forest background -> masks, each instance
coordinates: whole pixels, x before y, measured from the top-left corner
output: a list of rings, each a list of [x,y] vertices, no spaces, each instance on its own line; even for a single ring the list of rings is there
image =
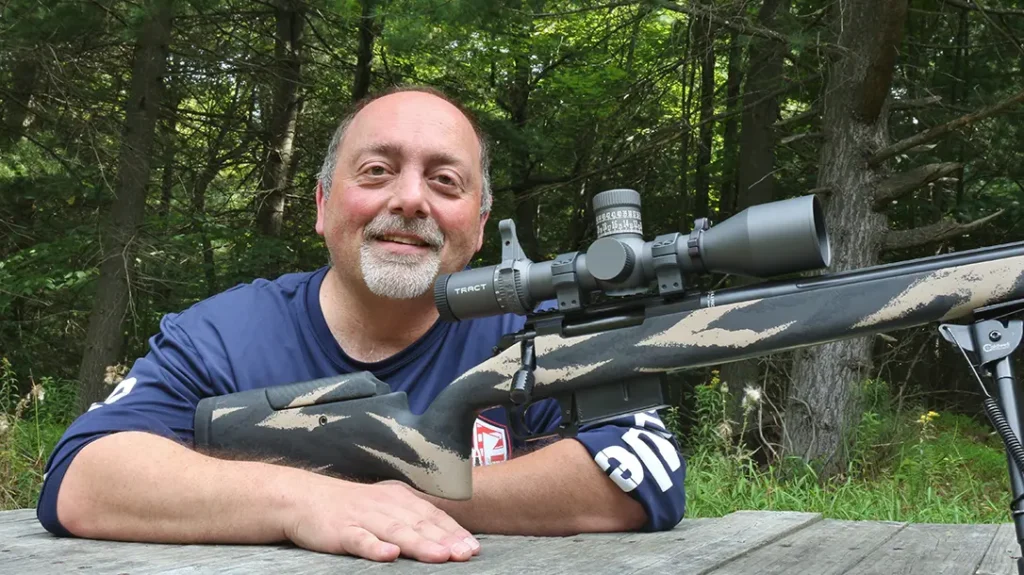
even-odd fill
[[[48,453],[67,425],[90,404],[107,396],[146,346],[161,317],[240,283],[321,267],[328,256],[313,228],[315,181],[330,134],[353,101],[396,84],[427,84],[441,89],[476,111],[491,142],[494,207],[478,266],[499,262],[497,221],[513,217],[527,255],[536,262],[586,247],[595,238],[591,198],[607,188],[632,188],[641,192],[645,236],[692,229],[695,217],[719,222],[751,205],[815,193],[825,206],[833,252],[832,271],[1023,240],[1024,3],[1019,0],[600,0],[137,0],[48,1],[0,0],[0,508],[33,506]],[[672,408],[664,412],[689,456],[689,516],[718,515],[737,509],[812,509],[833,517],[939,521],[1008,521],[1009,486],[1003,448],[981,411],[980,389],[959,353],[930,326],[678,374]],[[738,284],[740,277],[698,277],[693,288]]]

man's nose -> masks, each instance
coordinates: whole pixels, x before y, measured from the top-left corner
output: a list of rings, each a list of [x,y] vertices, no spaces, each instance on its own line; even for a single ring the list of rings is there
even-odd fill
[[[388,207],[391,213],[401,215],[406,218],[427,218],[430,214],[430,209],[428,199],[429,190],[426,180],[419,174],[403,172],[393,188]]]

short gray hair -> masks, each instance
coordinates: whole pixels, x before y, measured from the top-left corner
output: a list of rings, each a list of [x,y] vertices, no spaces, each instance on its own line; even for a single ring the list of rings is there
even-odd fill
[[[318,178],[323,189],[324,197],[329,197],[340,146],[348,129],[358,112],[375,100],[388,95],[404,92],[421,92],[436,96],[456,107],[464,115],[471,125],[476,135],[481,149],[480,158],[482,179],[481,194],[481,214],[489,212],[492,205],[492,195],[490,183],[490,158],[488,141],[472,113],[463,106],[450,98],[442,92],[432,87],[414,85],[393,88],[379,94],[365,98],[356,103],[350,113],[343,118],[334,132],[327,148]]]

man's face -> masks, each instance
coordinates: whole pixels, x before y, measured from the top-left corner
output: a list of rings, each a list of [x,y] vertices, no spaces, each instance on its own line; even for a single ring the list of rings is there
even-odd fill
[[[406,92],[382,97],[363,108],[352,121],[339,148],[337,163],[328,199],[318,187],[316,231],[325,238],[333,263],[344,274],[362,278],[371,291],[386,298],[413,298],[430,291],[438,274],[455,272],[465,267],[481,246],[487,214],[480,215],[482,180],[479,142],[468,120],[454,106],[430,94]]]

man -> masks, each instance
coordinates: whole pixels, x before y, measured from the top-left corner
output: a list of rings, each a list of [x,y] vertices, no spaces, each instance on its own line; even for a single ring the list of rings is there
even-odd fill
[[[333,264],[319,271],[238,286],[161,320],[161,331],[150,340],[151,349],[103,403],[95,405],[69,428],[49,460],[37,514],[44,527],[57,535],[140,541],[266,543],[287,540],[309,549],[388,562],[401,555],[428,562],[469,560],[480,548],[471,532],[554,535],[584,532],[671,528],[683,516],[685,464],[664,449],[672,438],[654,414],[643,414],[581,432],[578,438],[558,441],[521,455],[510,439],[503,410],[488,410],[477,422],[473,498],[463,502],[430,497],[398,482],[358,483],[272,463],[217,459],[191,449],[194,409],[203,397],[366,370],[409,396],[411,408],[419,413],[446,384],[487,357],[500,336],[523,326],[523,318],[511,315],[454,323],[440,322],[431,294],[436,275],[462,270],[482,245],[490,202],[486,143],[468,113],[436,91],[417,88],[394,91],[366,102],[339,126],[328,150],[317,189],[317,233],[324,237]],[[535,430],[552,430],[558,423],[558,408],[550,403],[531,410],[527,423]]]

